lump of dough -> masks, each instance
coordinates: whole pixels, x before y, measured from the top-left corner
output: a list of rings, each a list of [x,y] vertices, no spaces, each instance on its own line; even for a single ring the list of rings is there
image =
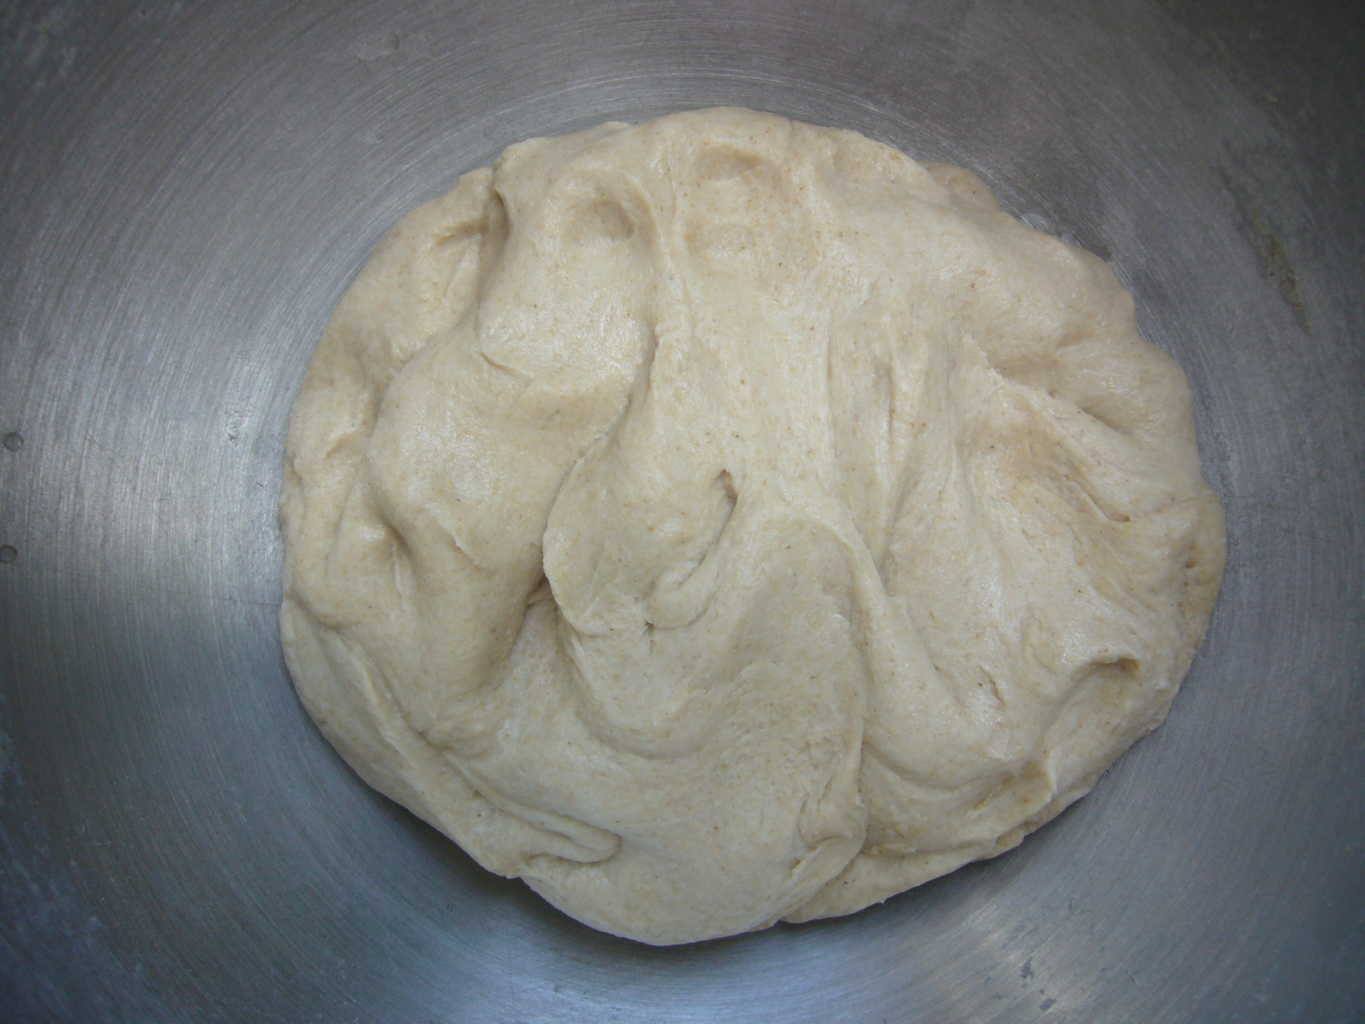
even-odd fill
[[[1224,564],[1221,506],[1201,478],[1185,378],[1174,362],[1136,333],[1132,302],[1102,261],[1019,224],[968,171],[924,165],[857,134],[726,108],[524,142],[399,223],[342,300],[318,348],[292,417],[282,508],[288,561],[281,629],[289,665],[306,709],[363,778],[443,831],[492,872],[521,878],[564,912],[605,931],[660,945],[851,912],[1011,846],[1083,794],[1118,755],[1162,720],[1199,644]]]

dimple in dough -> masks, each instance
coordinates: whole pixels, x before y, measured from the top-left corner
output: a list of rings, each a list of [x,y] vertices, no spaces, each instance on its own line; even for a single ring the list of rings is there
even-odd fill
[[[978,178],[956,167],[924,165],[855,133],[722,108],[521,143],[406,217],[385,240],[335,311],[293,410],[282,507],[288,564],[281,630],[300,697],[331,742],[366,780],[443,831],[492,872],[520,877],[557,907],[598,929],[654,944],[679,943],[852,912],[1015,844],[1087,791],[1117,756],[1162,720],[1202,636],[1223,571],[1221,506],[1201,477],[1186,382],[1177,364],[1137,334],[1131,300],[1102,261],[1003,214]]]

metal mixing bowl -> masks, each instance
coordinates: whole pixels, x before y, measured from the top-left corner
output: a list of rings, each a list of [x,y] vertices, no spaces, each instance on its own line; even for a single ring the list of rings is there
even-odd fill
[[[9,2],[0,14],[4,122],[0,363],[0,739],[0,1019],[31,1020],[418,1022],[451,1021],[1356,1021],[1365,1013],[1361,689],[1362,444],[1362,38],[1346,6],[1165,0],[794,4],[777,0],[201,2]],[[372,243],[407,209],[525,136],[725,102],[857,129],[927,159],[956,161],[980,172],[1016,214],[1107,257],[1136,295],[1145,332],[1178,358],[1192,378],[1207,474],[1228,505],[1231,551],[1223,596],[1203,651],[1166,726],[1121,761],[1089,798],[1013,852],[844,919],[678,949],[650,949],[594,933],[554,912],[518,884],[492,878],[446,841],[357,782],[297,705],[281,661],[275,621],[281,553],[275,518],[285,416],[320,328]]]

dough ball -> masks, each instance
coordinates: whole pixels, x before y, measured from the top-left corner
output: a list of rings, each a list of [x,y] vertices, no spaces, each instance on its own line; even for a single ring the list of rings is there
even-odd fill
[[[653,944],[679,943],[855,911],[977,859],[1000,854],[1086,792],[1113,759],[1163,719],[1204,631],[1224,564],[1221,507],[1201,477],[1186,381],[1174,362],[1136,333],[1132,302],[1103,262],[1006,216],[968,171],[920,164],[858,134],[723,108],[521,143],[397,225],[340,303],[313,360],[291,420],[283,508],[288,567],[281,630],[301,700],[334,745],[367,781],[443,831],[492,872],[520,877],[556,906],[593,927]]]

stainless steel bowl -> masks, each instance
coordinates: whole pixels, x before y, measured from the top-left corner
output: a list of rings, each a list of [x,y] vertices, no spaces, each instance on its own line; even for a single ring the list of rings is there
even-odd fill
[[[1362,37],[1345,5],[1130,0],[1101,4],[967,0],[805,5],[774,0],[201,2],[8,3],[0,14],[4,122],[0,363],[0,757],[0,1016],[7,1020],[346,1021],[1355,1021],[1365,1014],[1365,823],[1362,819],[1362,394]],[[487,876],[454,847],[356,781],[297,705],[282,665],[275,624],[281,559],[275,512],[285,414],[328,312],[380,233],[407,209],[522,137],[724,102],[855,128],[924,158],[960,162],[980,172],[1018,215],[1108,257],[1136,294],[1145,331],[1182,362],[1194,383],[1206,470],[1229,509],[1231,561],[1210,636],[1167,725],[1120,762],[1089,798],[1019,848],[852,918],[679,949],[647,949],[576,926],[519,886]]]

